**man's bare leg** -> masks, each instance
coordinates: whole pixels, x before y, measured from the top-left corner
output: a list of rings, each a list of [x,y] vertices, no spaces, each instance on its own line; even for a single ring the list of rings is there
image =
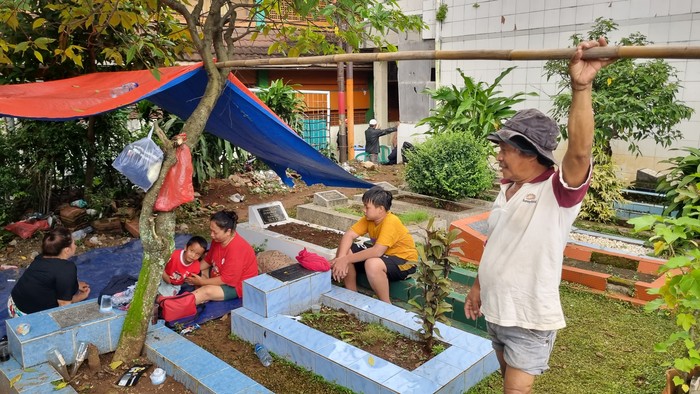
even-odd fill
[[[507,366],[504,378],[504,394],[530,394],[532,391],[532,387],[534,383],[535,376],[527,373],[519,369]]]
[[[384,302],[391,303],[389,292],[389,283],[386,270],[386,264],[379,258],[370,258],[365,263],[365,269],[370,285],[379,299]]]
[[[347,274],[343,280],[345,288],[349,290],[356,291],[357,291],[357,272],[356,272],[354,264],[352,264],[352,263],[348,265],[348,270]]]

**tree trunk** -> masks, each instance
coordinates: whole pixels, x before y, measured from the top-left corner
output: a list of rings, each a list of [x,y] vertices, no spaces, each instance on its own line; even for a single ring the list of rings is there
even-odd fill
[[[176,161],[175,150],[167,139],[164,143],[164,159],[158,179],[148,191],[144,198],[139,223],[140,236],[143,244],[143,262],[132,302],[127,313],[123,326],[118,347],[112,361],[128,362],[140,356],[144,345],[147,331],[153,311],[153,306],[164,267],[174,248],[175,216],[174,212],[154,212],[154,206],[166,174]],[[226,79],[223,73],[209,73],[209,78],[205,92],[201,100],[185,124],[182,131],[187,137],[187,144],[192,148],[198,142],[211,113],[224,88]]]

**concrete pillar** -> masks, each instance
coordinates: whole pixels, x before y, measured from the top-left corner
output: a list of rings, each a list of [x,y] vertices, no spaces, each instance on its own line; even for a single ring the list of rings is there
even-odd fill
[[[374,107],[374,118],[378,120],[380,126],[385,128],[388,123],[388,62],[374,62]]]

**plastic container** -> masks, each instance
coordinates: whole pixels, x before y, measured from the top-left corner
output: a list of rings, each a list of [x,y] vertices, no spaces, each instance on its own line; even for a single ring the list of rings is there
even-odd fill
[[[109,295],[103,295],[100,299],[100,306],[99,311],[102,313],[108,313],[112,311],[112,297]]]
[[[272,358],[267,349],[262,344],[258,343],[255,346],[255,352],[261,362],[265,367],[269,367],[272,363]]]
[[[83,341],[79,342],[75,357],[75,361],[72,368],[70,376],[75,376],[80,366],[86,358],[88,346],[87,342]]]
[[[89,234],[93,232],[95,230],[90,226],[85,227],[85,228],[78,230],[75,231],[71,234],[74,241],[76,241],[80,240],[84,238]]]
[[[122,85],[118,87],[112,89],[110,92],[112,98],[115,98],[136,88],[139,86],[138,83],[134,82],[130,82]]]
[[[157,385],[163,384],[166,378],[166,374],[164,370],[160,368],[155,368],[151,374],[150,377],[152,384]]]
[[[61,375],[63,379],[67,382],[70,380],[70,376],[68,372],[65,360],[63,356],[57,348],[52,348],[47,351],[46,355],[48,363],[52,365],[57,372]]]

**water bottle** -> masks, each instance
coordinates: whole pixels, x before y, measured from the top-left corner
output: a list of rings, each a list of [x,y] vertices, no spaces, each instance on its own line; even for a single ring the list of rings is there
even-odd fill
[[[272,362],[272,358],[267,349],[261,343],[257,343],[255,346],[255,352],[261,362],[265,367],[269,367],[270,366]]]
[[[90,226],[85,227],[85,228],[75,231],[71,234],[74,241],[77,241],[82,239],[88,234],[93,232],[93,228]]]
[[[132,301],[135,287],[135,285],[130,285],[127,289],[122,292],[117,293],[112,296],[111,302],[114,307],[118,307],[129,304]]]
[[[128,92],[138,87],[138,83],[134,82],[130,82],[122,85],[118,87],[112,89],[110,93],[112,98],[116,98],[116,97]]]

